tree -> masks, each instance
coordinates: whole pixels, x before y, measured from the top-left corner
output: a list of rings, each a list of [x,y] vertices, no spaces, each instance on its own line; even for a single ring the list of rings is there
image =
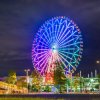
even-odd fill
[[[8,74],[8,78],[7,76],[6,82],[11,84],[15,84],[17,80],[16,76],[16,72],[12,70],[12,72],[11,70]]]
[[[33,87],[32,85],[33,89],[34,90],[39,91],[40,90],[40,86],[42,79],[40,75],[38,75],[40,74],[35,71],[37,70],[35,70],[31,73],[32,83]]]
[[[98,77],[99,89],[99,94],[100,92],[100,74],[96,77]]]
[[[66,80],[66,84],[67,88],[66,86],[67,90],[67,94],[69,90],[69,86],[71,86],[71,79],[67,77]]]
[[[73,83],[75,90],[76,93],[77,91],[77,89],[79,85],[80,79],[79,81],[79,77],[75,76],[74,79]]]
[[[84,89],[86,93],[88,91],[87,88],[90,87],[91,83],[91,79],[89,78],[84,78]]]
[[[82,92],[84,88],[84,78],[82,77],[80,77],[80,92]]]
[[[22,87],[23,89],[23,87],[27,88],[27,86],[26,77],[22,77],[18,79],[16,83],[16,84],[19,88]]]
[[[57,65],[55,70],[54,71],[54,83],[55,85],[60,87],[60,92],[62,92],[62,89],[61,88],[65,85],[66,81],[66,78],[63,70],[61,64],[57,63],[56,65]]]

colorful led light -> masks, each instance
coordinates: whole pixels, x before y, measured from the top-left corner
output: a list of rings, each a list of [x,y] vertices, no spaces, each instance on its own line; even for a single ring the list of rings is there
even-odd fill
[[[57,61],[60,61],[58,62],[62,63],[63,67],[62,67],[65,71],[70,69],[70,71],[75,71],[81,59],[81,55],[83,50],[83,43],[81,34],[80,30],[76,24],[73,21],[66,17],[60,16],[62,17],[55,17],[50,20],[47,21],[41,26],[34,39],[32,49],[32,61],[35,68],[41,75],[45,75],[48,69],[50,63],[53,61],[53,63]],[[53,60],[51,60],[52,58],[53,56]]]

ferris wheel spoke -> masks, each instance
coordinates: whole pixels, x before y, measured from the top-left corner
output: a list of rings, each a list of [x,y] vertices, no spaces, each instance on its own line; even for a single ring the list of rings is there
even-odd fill
[[[39,49],[41,50],[35,48],[35,49],[32,50],[33,53],[34,51],[34,55],[40,54],[42,54],[48,52],[48,50],[45,50],[41,49],[43,50]],[[35,53],[36,53],[37,54],[35,54]]]
[[[74,62],[75,61],[76,62],[77,61],[76,58],[75,54],[74,56],[73,54],[72,57],[66,55],[66,51],[65,54],[61,52],[59,53],[66,58],[67,58],[72,61]],[[72,59],[73,56],[75,57],[75,59]]]
[[[76,64],[77,61],[76,56],[73,55],[75,62]]]
[[[59,34],[58,34],[60,29],[60,25],[58,26],[58,29],[57,32],[56,32],[57,34],[56,35],[57,38]],[[60,24],[60,23],[59,23]]]
[[[40,55],[39,55],[38,59],[40,59],[42,57],[46,56],[48,52],[45,53]]]
[[[61,42],[60,37],[62,36],[60,36],[58,38],[59,44],[60,46]],[[64,35],[67,36],[69,34],[70,30]]]
[[[43,51],[45,52],[34,52],[37,53],[33,55],[37,55],[47,53],[47,51]]]
[[[59,55],[63,60],[67,62],[69,66],[70,66],[74,69],[76,68],[69,62],[61,55]]]
[[[42,73],[44,71],[44,68],[46,68],[46,66],[48,65],[47,61],[49,57],[49,55],[46,55],[46,59],[42,63],[40,68],[41,68],[41,72],[40,73]],[[41,67],[42,67],[42,68]]]
[[[52,32],[53,34],[52,29],[52,25],[53,27],[52,23],[48,22],[47,23],[49,27],[47,27],[47,35],[49,36],[49,40],[51,44]]]
[[[55,32],[55,36],[56,34],[55,38],[56,36],[56,41],[59,45],[58,37],[59,29],[59,25],[58,28],[57,32]]]
[[[39,43],[35,46],[33,46],[37,49],[41,49],[42,51],[42,49],[47,50],[50,48],[46,46],[48,45],[43,44],[38,42]]]
[[[50,35],[51,39],[51,43],[55,41],[54,40],[53,38],[55,38],[55,36],[54,25],[51,25],[51,31]]]
[[[76,45],[74,45],[78,48],[77,49],[74,53],[78,53],[80,50],[80,48]]]
[[[50,49],[45,45],[44,45],[40,44],[42,45],[38,44],[35,46],[33,46],[37,49],[39,49],[44,50],[42,49],[47,50]]]
[[[81,39],[81,35],[75,35],[76,38],[75,43],[80,40],[81,42],[82,37]]]
[[[51,33],[55,32],[54,27],[55,24],[54,24],[52,19],[52,26],[51,24],[52,32]]]
[[[63,45],[61,44],[65,45],[71,42],[75,42],[73,43],[78,42],[75,40],[80,38],[78,37],[74,37],[76,38],[73,38],[69,40],[66,42],[64,41],[60,42],[60,47]]]
[[[60,31],[58,35],[58,38],[57,38],[59,42],[59,37],[60,37],[65,27],[66,26],[62,25]],[[60,23],[60,25],[61,25],[61,24]]]
[[[63,53],[59,52],[59,54],[61,54],[64,58],[68,58],[68,59],[72,61],[70,62],[77,62],[76,57],[74,54],[72,57],[74,56],[74,59],[70,57]]]
[[[37,52],[38,50],[41,51],[48,51],[49,49],[37,48],[36,47]]]
[[[43,37],[38,34],[37,34],[40,38],[41,39],[45,42],[43,43],[48,46],[47,42]],[[42,43],[44,42],[38,41]]]
[[[48,65],[49,54],[48,56],[47,54],[46,58],[42,63],[40,69],[41,67],[41,74],[44,70],[44,68],[45,70]]]
[[[64,66],[64,67],[68,67],[67,66],[60,56],[60,54],[58,54],[59,56],[59,58],[61,62]],[[62,66],[61,65],[61,67],[62,67]]]
[[[54,33],[55,31],[55,38],[57,43],[58,43],[57,34],[58,28],[57,27],[59,26],[55,25],[55,28],[56,26]]]
[[[60,54],[65,57],[71,60],[74,60],[72,58],[66,55],[66,51],[65,53],[63,53],[59,51],[59,55]]]
[[[59,27],[57,33],[56,31],[57,35],[56,33],[57,37],[56,35],[57,39],[57,42],[59,42],[58,39],[59,36],[63,30],[64,26],[65,25],[61,26],[63,23],[62,22],[62,18],[59,23]]]
[[[66,38],[67,40],[77,32],[76,30],[74,31],[75,30],[71,30],[72,32],[71,33],[73,34],[71,34]],[[64,37],[63,36],[63,38],[64,38]]]
[[[50,43],[52,42],[52,33],[51,35],[52,32],[50,28],[48,29],[49,31],[48,33],[50,36],[49,35]]]
[[[81,44],[81,42],[77,42],[75,43],[74,43],[66,45],[62,45],[63,48],[68,48],[66,47],[74,46],[80,44]]]
[[[42,48],[47,49],[49,49],[49,43],[48,45],[46,44],[42,41],[40,42],[36,45]],[[40,45],[38,45],[38,44],[39,44]]]
[[[61,45],[61,43],[63,43],[68,40],[73,35],[78,31],[73,32],[70,36],[67,37],[66,38],[65,37],[66,35],[63,37],[62,42],[60,42],[60,45]],[[65,38],[65,39],[64,38]]]
[[[44,73],[42,72],[46,70],[43,69],[46,69],[47,65],[48,67],[47,61],[44,60],[42,64],[44,66],[39,67],[41,68],[41,72],[39,73]]]
[[[47,55],[49,57],[48,53],[46,56],[42,57],[42,59],[38,61],[39,62],[35,65],[41,64],[41,61],[43,61],[47,59]]]
[[[45,34],[43,33],[44,36],[48,44],[50,43],[50,41],[48,37],[47,39],[47,34]]]
[[[47,32],[49,31],[46,31],[47,34],[45,34],[49,37],[48,38],[49,43],[51,43],[51,37],[50,39],[51,35]]]
[[[80,36],[78,36],[74,38],[69,40],[66,42],[65,41],[67,40],[62,41],[60,44],[60,46],[66,45],[71,42],[73,41],[73,43],[76,43],[80,41],[81,44],[82,42],[83,41],[79,40]]]
[[[58,37],[59,39],[58,38],[59,42],[65,38],[69,33],[71,31],[70,29],[67,33],[66,31],[67,31],[71,26],[69,26],[69,24],[65,27],[67,28],[63,31],[65,32],[62,32],[61,36]],[[66,34],[64,33],[66,32]],[[72,28],[73,28],[74,27],[72,27]]]
[[[60,52],[72,55],[73,56],[74,55],[75,56],[79,56],[79,55],[74,53],[68,52],[67,53],[64,49],[64,52],[63,50],[61,51]]]
[[[50,35],[48,31],[46,30],[48,30],[44,25],[44,28],[47,38],[50,44]]]
[[[49,46],[42,41],[38,41],[37,45],[33,47],[35,47],[40,46],[46,48],[49,48]],[[41,44],[42,45],[40,45],[40,44]]]
[[[62,32],[61,36],[58,37],[58,40],[60,40],[60,39],[68,29],[70,26],[68,26],[72,23],[70,21],[68,24],[68,19],[65,24],[66,24],[66,30],[65,28],[64,32]],[[68,33],[68,32],[67,31],[67,33]]]
[[[72,50],[73,51],[76,49],[74,48],[65,48],[61,47],[60,46],[59,51],[63,51],[61,50],[66,51]]]

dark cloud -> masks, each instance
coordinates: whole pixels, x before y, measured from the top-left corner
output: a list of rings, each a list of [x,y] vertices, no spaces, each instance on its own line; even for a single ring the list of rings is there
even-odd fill
[[[74,20],[77,24],[81,30],[83,34],[84,47],[83,58],[81,63],[78,69],[80,69],[84,71],[87,67],[88,66],[93,66],[87,71],[94,70],[94,67],[96,67],[95,61],[100,58],[100,38],[99,40],[100,34],[100,0],[0,0],[0,72],[4,71],[6,68],[11,69],[17,69],[19,73],[20,68],[22,71],[24,68],[28,68],[28,65],[32,70],[31,53],[32,43],[34,35],[37,31],[38,29],[44,22],[52,17],[62,15],[67,16]]]

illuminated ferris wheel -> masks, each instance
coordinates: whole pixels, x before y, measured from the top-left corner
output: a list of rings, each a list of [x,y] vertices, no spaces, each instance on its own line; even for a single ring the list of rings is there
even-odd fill
[[[55,17],[47,21],[41,26],[39,30],[35,36],[33,43],[32,50],[32,61],[35,68],[41,75],[45,75],[46,72],[50,71],[50,67],[52,69],[55,65],[56,62],[60,62],[65,73],[70,70],[72,72],[74,72],[79,64],[80,61],[82,56],[83,46],[82,36],[80,30],[76,24],[73,21],[66,17],[61,16],[59,17]],[[52,64],[52,68],[51,66]]]

